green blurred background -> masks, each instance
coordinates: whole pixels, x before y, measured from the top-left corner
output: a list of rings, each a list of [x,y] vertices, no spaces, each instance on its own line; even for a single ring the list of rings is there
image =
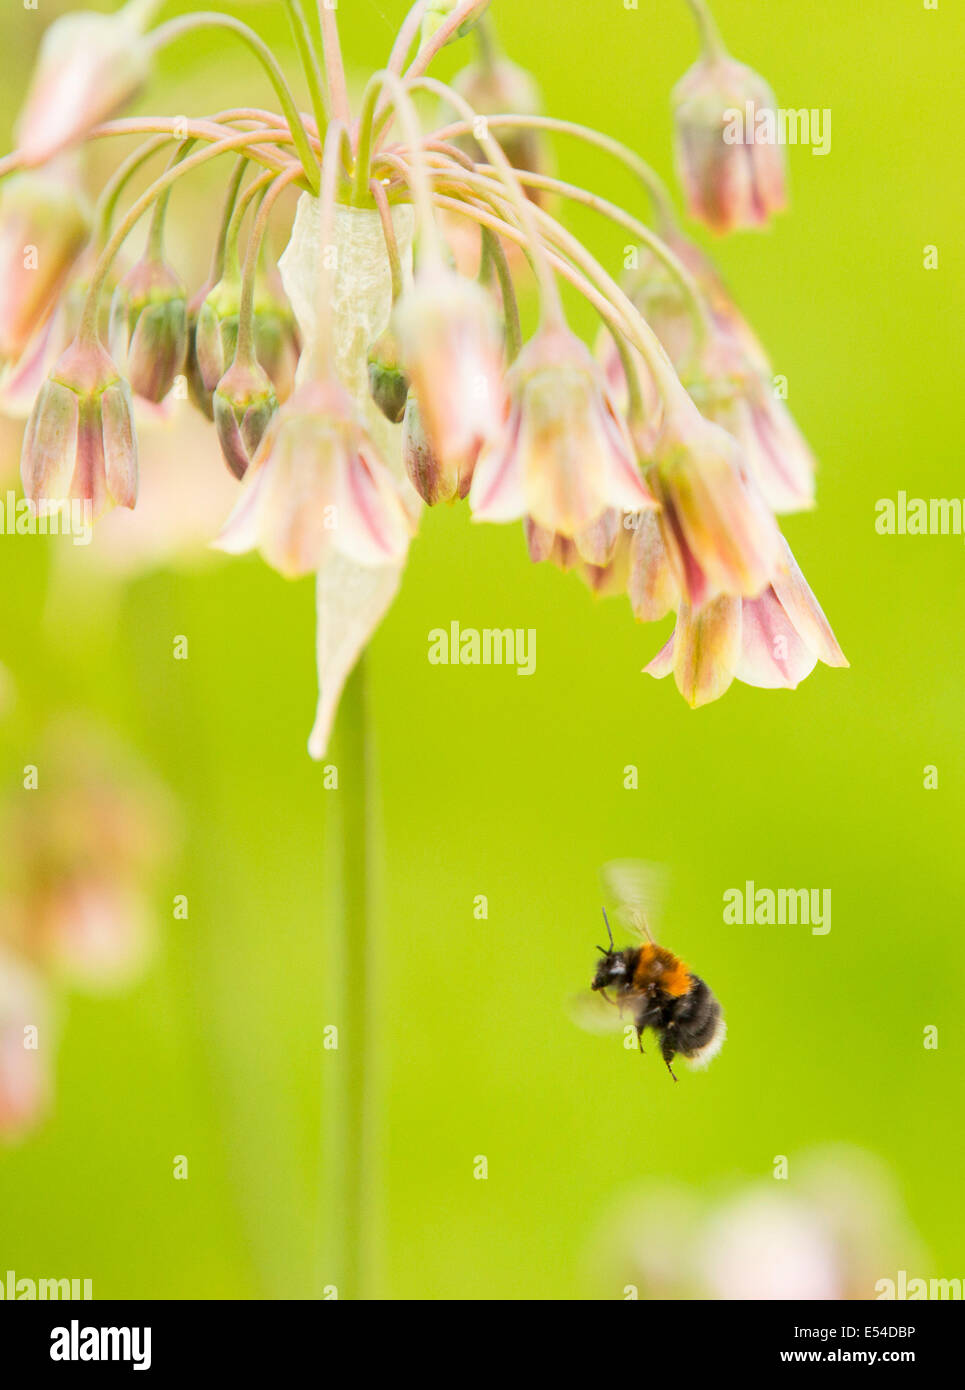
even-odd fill
[[[621,1297],[589,1277],[585,1252],[620,1194],[672,1177],[706,1192],[731,1179],[769,1177],[774,1156],[841,1139],[880,1155],[891,1171],[937,1276],[965,1274],[962,1085],[963,565],[962,537],[879,537],[873,507],[879,497],[965,495],[960,448],[963,189],[958,138],[965,102],[951,59],[965,39],[956,6],[718,2],[714,8],[732,52],[767,75],[783,105],[832,109],[832,153],[790,150],[792,208],[767,235],[739,235],[713,248],[725,278],[790,385],[790,404],[821,461],[818,511],[786,520],[786,532],[852,663],[849,672],[820,667],[795,694],[735,687],[719,704],[691,713],[672,687],[639,674],[667,633],[636,626],[624,600],[595,601],[575,578],[529,564],[519,528],[472,527],[464,509],[427,512],[397,601],[371,645],[369,664],[380,777],[383,925],[379,988],[384,1122],[384,1244],[379,1291],[390,1298]],[[327,1280],[318,1266],[321,1029],[332,793],[304,751],[315,698],[312,583],[287,585],[255,558],[143,574],[108,605],[95,582],[50,608],[53,550],[45,542],[5,538],[0,546],[0,657],[21,683],[111,723],[162,773],[182,806],[186,846],[157,900],[165,920],[176,892],[189,895],[189,921],[166,920],[160,956],[140,985],[115,1000],[65,1000],[54,1115],[34,1137],[0,1155],[0,1270],[93,1278],[95,1297],[313,1297]],[[730,1040],[709,1072],[670,1084],[659,1060],[576,1030],[564,1001],[590,979],[599,932],[599,863],[623,854],[666,862],[675,881],[665,936],[713,985],[728,1014]],[[508,52],[537,73],[548,110],[614,132],[671,176],[669,88],[697,54],[686,6],[662,0],[495,4],[492,12]],[[197,113],[265,95],[253,66],[206,38],[168,52],[160,81],[137,109]],[[536,629],[537,673],[429,665],[426,634],[455,620],[464,626]],[[722,924],[722,892],[744,883],[832,889],[832,931]],[[397,0],[343,0],[338,12],[353,72],[381,66],[406,5]],[[15,8],[1,19],[9,127],[45,17]],[[557,148],[563,174],[641,211],[639,191],[602,157],[570,142]],[[617,271],[626,237],[579,211],[567,221]],[[296,72],[282,5],[251,5],[242,10]],[[196,220],[183,249],[195,278],[204,272],[209,232]],[[30,748],[14,746],[3,776],[16,787]],[[468,42],[438,65],[445,75],[472,56]],[[190,660],[172,661],[174,635],[189,636]],[[189,1181],[171,1179],[175,1154],[189,1156]],[[639,790],[624,790],[625,765],[639,766]],[[938,1026],[939,1050],[922,1048],[925,1025]],[[939,247],[939,269],[922,269],[927,244]],[[475,1156],[487,1155],[489,1179],[473,1180]],[[472,915],[477,894],[489,897],[488,921]],[[938,766],[938,789],[923,788],[925,765]]]

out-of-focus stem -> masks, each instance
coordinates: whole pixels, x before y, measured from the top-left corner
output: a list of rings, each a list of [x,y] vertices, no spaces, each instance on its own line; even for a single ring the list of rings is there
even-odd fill
[[[661,228],[676,228],[677,221],[669,192],[657,173],[649,164],[623,143],[590,127],[553,117],[535,115],[525,116],[506,113],[486,116],[487,129],[511,128],[541,130],[580,139],[605,151],[620,162],[642,182],[648,193]],[[446,140],[472,132],[470,122],[461,121],[434,131],[435,140]]]
[[[335,10],[326,5],[325,0],[318,0],[318,11],[321,30],[324,60],[329,86],[333,114],[348,128],[351,118],[344,68]]]
[[[375,1240],[378,1220],[376,1072],[378,1061],[376,1034],[378,1001],[373,977],[379,957],[372,893],[373,857],[373,752],[370,739],[364,654],[346,684],[339,708],[336,754],[339,773],[338,849],[340,893],[339,910],[330,924],[327,958],[329,999],[339,1021],[338,1049],[326,1055],[327,1080],[323,1118],[323,1153],[328,1180],[321,1194],[328,1239],[322,1270],[323,1284],[336,1284],[340,1300],[365,1298],[373,1295]]]
[[[322,137],[331,113],[331,103],[312,43],[312,38],[300,0],[286,0],[293,32],[308,85],[318,133]]]
[[[113,234],[99,257],[91,278],[82,314],[79,336],[96,339],[100,295],[112,262],[127,236],[144,212],[180,178],[207,161],[229,151],[242,149],[264,138],[264,132],[257,131],[237,132],[196,153],[162,175],[137,199]]]
[[[705,0],[686,0],[694,15],[700,34],[702,46],[706,57],[720,57],[726,55],[727,51],[715,20]]]
[[[255,55],[265,70],[279,99],[307,178],[314,192],[318,190],[320,175],[319,164],[283,72],[267,45],[250,27],[228,15],[215,12],[197,12],[170,21],[151,32],[149,37],[153,48],[158,49],[188,33],[205,28],[225,29],[239,37]]]

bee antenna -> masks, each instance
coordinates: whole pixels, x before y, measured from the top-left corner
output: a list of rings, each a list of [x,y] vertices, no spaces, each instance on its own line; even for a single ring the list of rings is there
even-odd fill
[[[615,952],[615,945],[612,933],[606,912],[605,907],[601,908],[610,943],[610,950]]]

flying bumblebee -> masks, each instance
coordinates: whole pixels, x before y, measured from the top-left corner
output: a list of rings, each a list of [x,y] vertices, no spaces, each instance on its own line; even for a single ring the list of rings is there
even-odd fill
[[[618,906],[619,919],[640,938],[642,944],[617,950],[605,906],[602,910],[609,940],[608,947],[597,946],[602,955],[593,978],[589,1000],[604,999],[609,1008],[581,1009],[581,1022],[596,1031],[605,1023],[612,1027],[625,1026],[625,1015],[632,1019],[640,1052],[644,1053],[643,1032],[649,1028],[656,1034],[662,1056],[673,1080],[678,1080],[670,1064],[678,1053],[694,1068],[704,1068],[720,1051],[726,1036],[726,1025],[719,1002],[706,983],[669,950],[653,941],[649,921],[658,905],[661,871],[637,860],[608,862],[601,871],[604,887]]]

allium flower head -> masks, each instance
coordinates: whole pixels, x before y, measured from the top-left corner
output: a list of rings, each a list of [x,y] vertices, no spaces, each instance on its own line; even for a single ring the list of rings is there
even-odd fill
[[[79,338],[62,355],[38,395],[24,437],[20,467],[26,496],[35,501],[90,500],[95,519],[114,504],[133,508],[137,494],[137,446],[130,389],[106,351],[95,341]]]
[[[677,84],[673,94],[677,165],[690,213],[717,233],[765,225],[773,213],[781,211],[786,203],[784,150],[775,139],[767,140],[752,126],[740,141],[729,140],[737,111],[742,123],[747,110],[777,112],[776,98],[767,83],[751,69],[724,53],[703,55]]]
[[[88,239],[90,224],[88,205],[69,176],[44,170],[12,175],[0,184],[0,360],[17,361],[54,305],[73,266]]]
[[[309,378],[277,414],[244,481],[242,495],[215,545],[233,554],[258,548],[272,566],[291,579],[317,570],[333,549],[365,565],[380,565],[403,558],[409,545],[410,527],[398,490],[357,420],[350,399],[338,385]]]
[[[258,548],[284,575],[316,574],[321,699],[310,751],[322,756],[348,676],[396,594],[422,506],[468,498],[475,520],[523,523],[530,558],[576,572],[596,594],[626,593],[640,621],[678,612],[680,680],[695,704],[713,696],[740,666],[735,635],[789,614],[791,572],[774,513],[812,505],[815,462],[782,401],[767,358],[703,254],[677,230],[670,196],[637,152],[570,119],[544,116],[534,79],[499,52],[484,0],[418,0],[403,20],[385,66],[374,73],[356,110],[346,80],[335,6],[322,5],[317,22],[292,7],[302,79],[296,81],[254,28],[231,15],[186,13],[145,33],[160,0],[130,0],[117,15],[76,15],[51,25],[19,128],[21,145],[0,163],[0,411],[32,409],[21,457],[26,493],[39,502],[89,498],[95,515],[117,502],[132,507],[138,486],[130,388],[143,427],[173,423],[175,373],[185,371],[190,399],[215,427],[223,455],[243,486],[217,544],[234,553]],[[780,149],[730,138],[749,104],[774,117],[767,84],[727,55],[705,0],[690,0],[705,52],[674,93],[679,155],[691,208],[714,228],[761,224],[784,199]],[[242,91],[223,111],[104,120],[135,92],[152,54],[203,29],[241,41],[272,83],[277,110]],[[98,201],[98,224],[80,282],[68,273],[88,233],[53,168],[29,186],[23,171],[89,136],[102,146],[134,136],[145,138],[118,158]],[[615,158],[643,184],[653,203],[653,231],[606,196],[551,176],[542,143],[558,133]],[[202,167],[225,175],[216,205],[198,208],[194,228],[208,238],[209,280],[187,292],[161,257],[165,219],[193,205],[179,193]],[[572,202],[639,239],[644,262],[622,288],[567,215]],[[448,86],[428,71],[443,49],[476,28],[477,55]],[[598,317],[605,346],[595,357],[566,324],[570,295]],[[125,242],[147,222],[149,255],[125,276]],[[119,516],[125,547],[162,553]],[[777,676],[790,683],[806,664],[794,644]],[[41,252],[39,270],[24,278],[20,251],[31,240]],[[173,461],[165,472],[165,518],[172,517]],[[215,493],[208,477],[191,480],[192,497]],[[789,620],[796,633],[810,610],[803,600]],[[299,111],[296,90],[307,91],[312,111]],[[183,528],[204,526],[199,506]],[[537,323],[524,348],[522,324]]]
[[[572,538],[589,529],[608,509],[636,511],[654,502],[640,474],[632,438],[612,399],[599,366],[583,343],[565,329],[545,328],[526,346],[509,373],[510,408],[501,439],[485,448],[478,461],[469,498],[476,520],[507,521],[527,517],[547,531]]]

